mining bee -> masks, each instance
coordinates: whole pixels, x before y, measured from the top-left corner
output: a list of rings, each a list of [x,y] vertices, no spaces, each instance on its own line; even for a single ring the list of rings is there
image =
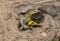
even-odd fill
[[[37,26],[41,26],[38,24],[43,21],[44,17],[43,12],[37,12],[33,13],[29,13],[28,16],[27,14],[25,18],[27,19],[22,19],[24,20],[20,21],[23,27],[20,29],[26,28],[24,29],[29,28]],[[25,22],[23,21],[26,20]]]

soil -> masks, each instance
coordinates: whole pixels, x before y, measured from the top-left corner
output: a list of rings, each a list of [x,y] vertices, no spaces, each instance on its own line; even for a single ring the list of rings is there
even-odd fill
[[[54,38],[59,37],[60,37],[60,4],[59,0],[53,0],[55,1],[51,0],[0,0],[0,41],[52,41]],[[21,28],[19,26],[19,22],[20,20],[19,19],[24,17],[21,16],[24,16],[20,13],[25,13],[32,10],[36,10],[37,8],[41,8],[40,11],[42,8],[42,12],[44,12],[44,14],[43,14],[45,17],[44,21],[41,23],[39,24],[43,27],[36,27],[31,30],[29,29],[23,31],[22,29],[22,31],[18,28]]]

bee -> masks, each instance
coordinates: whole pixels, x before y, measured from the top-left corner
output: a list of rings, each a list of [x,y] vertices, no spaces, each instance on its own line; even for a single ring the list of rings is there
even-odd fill
[[[38,24],[43,21],[44,17],[43,13],[41,12],[35,12],[33,13],[34,12],[28,14],[28,16],[27,14],[25,18],[22,18],[21,22],[20,20],[22,27],[21,29],[26,28],[24,29],[29,28],[37,26],[41,26]],[[25,21],[24,22],[24,20],[25,20]]]

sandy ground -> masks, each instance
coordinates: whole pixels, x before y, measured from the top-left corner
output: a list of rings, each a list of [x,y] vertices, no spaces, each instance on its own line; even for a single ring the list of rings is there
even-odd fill
[[[51,41],[57,35],[57,36],[60,36],[60,11],[59,10],[60,10],[60,7],[59,6],[60,6],[60,3],[59,0],[56,1],[52,3],[45,3],[45,4],[44,3],[42,8],[44,8],[44,5],[53,5],[54,4],[55,6],[59,7],[58,9],[54,9],[54,10],[52,10],[52,13],[50,11],[47,10],[47,12],[51,13],[51,14],[44,14],[45,17],[44,22],[41,23],[42,27],[33,28],[32,32],[30,29],[24,31],[21,31],[18,29],[19,20],[18,20],[20,16],[18,16],[20,14],[20,12],[24,12],[32,8],[37,8],[37,7],[40,7],[40,4],[42,4],[41,1],[43,1],[43,0],[0,0],[0,41]],[[57,13],[56,12],[57,16],[53,17],[52,16],[55,15],[55,13],[54,10],[57,10]],[[48,30],[46,28],[49,28]],[[27,5],[24,5],[27,4]],[[28,8],[28,7],[30,7]],[[52,14],[52,13],[54,13]],[[33,5],[32,4],[33,4]],[[45,9],[46,10],[46,9]],[[58,10],[59,9],[59,10]]]

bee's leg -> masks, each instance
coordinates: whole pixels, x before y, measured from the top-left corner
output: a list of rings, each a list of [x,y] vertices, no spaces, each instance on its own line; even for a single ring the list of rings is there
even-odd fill
[[[34,28],[31,26],[30,29],[31,30]]]
[[[29,27],[27,28],[23,26],[21,26],[20,30],[25,30],[29,29]]]
[[[21,30],[25,27],[21,26],[20,29]]]

